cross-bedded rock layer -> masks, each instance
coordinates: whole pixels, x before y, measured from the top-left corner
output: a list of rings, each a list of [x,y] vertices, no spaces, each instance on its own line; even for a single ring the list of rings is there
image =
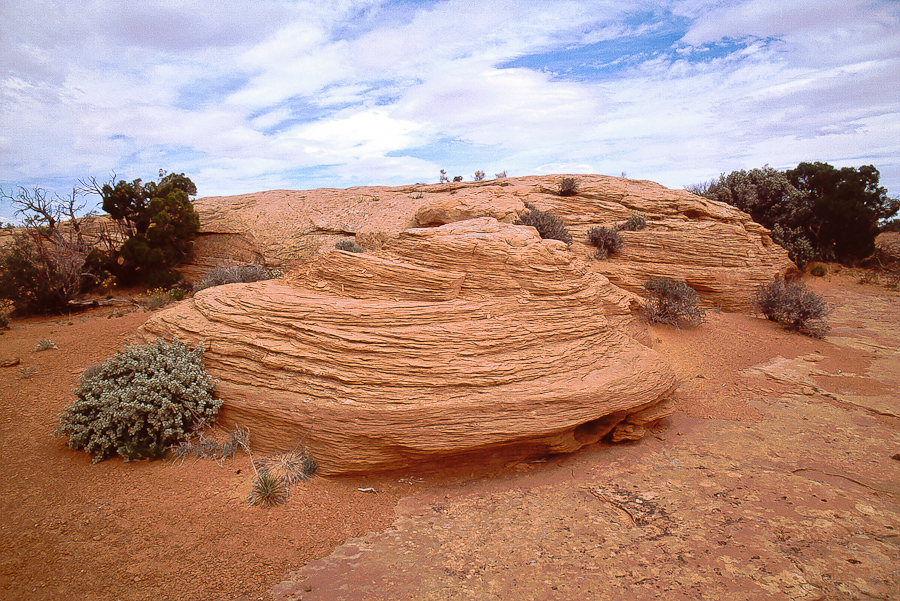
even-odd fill
[[[578,195],[562,197],[557,194],[560,176],[536,176],[464,183],[299,191],[275,191],[229,197],[201,198],[195,204],[202,221],[196,264],[186,272],[195,278],[219,262],[262,262],[269,266],[283,268],[302,263],[332,248],[336,240],[354,238],[369,250],[378,250],[406,228],[435,226],[487,216],[510,224],[526,203],[552,212],[563,219],[574,236],[573,252],[587,262],[589,269],[606,275],[615,285],[640,295],[644,281],[660,275],[684,280],[696,289],[706,304],[729,310],[749,310],[753,288],[792,267],[786,252],[772,242],[767,230],[752,221],[748,215],[728,205],[700,197],[683,190],[671,190],[653,182],[594,175],[577,175]],[[587,230],[596,225],[610,226],[625,221],[632,211],[644,213],[649,227],[637,232],[621,232],[626,244],[620,253],[603,262],[589,259],[593,249],[587,246]]]
[[[540,239],[534,230],[484,217],[431,228],[410,228],[385,241],[379,253],[356,254],[333,250],[281,280],[214,287],[149,319],[142,331],[147,338],[159,336],[206,343],[206,366],[219,381],[218,394],[225,399],[223,422],[249,426],[254,445],[263,450],[287,450],[302,442],[319,461],[323,474],[400,468],[423,460],[452,459],[462,455],[527,454],[571,451],[611,434],[615,440],[640,438],[646,427],[672,412],[673,372],[655,353],[626,333],[633,321],[634,299],[588,268],[561,242]]]

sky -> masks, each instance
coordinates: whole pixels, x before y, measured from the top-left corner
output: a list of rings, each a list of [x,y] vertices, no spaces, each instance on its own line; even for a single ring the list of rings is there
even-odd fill
[[[767,165],[784,170],[804,161],[823,161],[839,166],[875,165],[890,196],[900,196],[900,0],[614,0],[390,0],[23,0],[0,2],[0,188],[37,187],[65,196],[82,179],[156,179],[160,170],[188,174],[203,197],[271,190],[437,182],[441,168],[470,182],[476,171],[513,176],[570,173],[595,173],[652,180],[673,188],[706,181],[722,173]],[[0,221],[10,221],[12,208],[0,202]]]

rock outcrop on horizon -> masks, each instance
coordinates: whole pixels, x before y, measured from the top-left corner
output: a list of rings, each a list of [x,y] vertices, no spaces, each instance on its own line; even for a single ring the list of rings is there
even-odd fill
[[[641,295],[643,282],[658,275],[682,279],[698,291],[704,303],[727,310],[749,310],[752,289],[793,267],[785,251],[771,240],[768,231],[734,207],[651,182],[596,175],[576,175],[580,187],[577,196],[560,197],[556,192],[562,176],[535,176],[462,183],[292,191],[283,190],[227,197],[200,198],[194,203],[202,222],[195,262],[185,272],[195,279],[219,262],[255,262],[286,269],[304,263],[332,248],[337,240],[354,238],[368,250],[377,250],[407,228],[436,226],[479,217],[491,217],[510,224],[527,203],[563,218],[574,237],[573,252],[588,263],[589,269],[605,274],[615,285]],[[590,259],[593,249],[587,245],[587,230],[596,225],[610,226],[625,221],[632,211],[644,213],[649,227],[637,232],[621,232],[626,242],[621,253],[603,262]]]
[[[632,298],[590,269],[559,241],[540,239],[533,228],[502,223],[491,217],[482,217],[436,227],[407,229],[384,241],[379,253],[355,253],[333,250],[279,280],[214,287],[155,315],[142,327],[147,340],[159,336],[206,344],[205,364],[219,382],[217,394],[224,399],[221,421],[249,427],[253,446],[265,452],[308,446],[324,474],[360,473],[376,469],[398,469],[424,461],[457,461],[465,457],[518,456],[571,451],[609,435],[614,441],[640,439],[645,429],[673,411],[674,373],[658,355],[626,333],[636,308]]]

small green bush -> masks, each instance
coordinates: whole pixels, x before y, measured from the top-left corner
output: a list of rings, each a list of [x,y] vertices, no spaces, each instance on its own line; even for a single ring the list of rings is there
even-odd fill
[[[560,182],[558,186],[558,194],[561,196],[573,196],[578,194],[579,183],[574,177],[565,177]]]
[[[606,259],[609,255],[618,254],[624,245],[624,241],[622,237],[616,229],[599,226],[591,228],[588,232],[588,240],[591,245],[597,248],[595,256],[598,259]]]
[[[73,390],[77,400],[60,414],[60,426],[53,434],[67,436],[70,448],[84,451],[93,456],[94,464],[117,453],[126,459],[160,458],[168,447],[189,439],[192,431],[214,421],[222,401],[211,396],[217,382],[210,379],[202,363],[203,345],[192,350],[176,338],[171,345],[158,338],[154,344],[126,347],[98,369],[94,368],[82,375],[79,386]]]
[[[754,308],[768,319],[776,322],[791,330],[800,332],[815,338],[823,338],[829,329],[825,321],[832,309],[821,296],[808,289],[804,284],[797,282],[786,283],[782,280],[777,280],[757,287],[753,299]]]
[[[646,216],[641,213],[637,212],[631,212],[627,221],[617,228],[623,231],[638,231],[647,228]]]
[[[284,273],[278,270],[269,270],[261,265],[220,265],[215,267],[204,275],[200,282],[194,286],[196,292],[207,288],[234,283],[250,283],[279,277]]]
[[[821,277],[827,275],[827,270],[826,266],[820,263],[816,263],[809,266],[808,270],[810,274],[817,277]]]
[[[683,324],[698,326],[705,320],[705,310],[699,306],[699,298],[695,290],[682,281],[678,281],[665,277],[656,277],[643,284],[647,294],[645,298],[645,307],[649,323],[665,323],[679,327]]]
[[[357,253],[362,253],[366,250],[361,246],[353,239],[344,239],[339,241],[335,244],[335,248],[339,250]]]
[[[4,313],[0,312],[0,330],[4,330],[9,329],[9,320],[8,316]]]
[[[563,221],[551,213],[540,210],[530,205],[526,205],[526,210],[518,215],[513,224],[535,227],[542,239],[552,239],[559,240],[567,244],[572,243],[572,237],[568,231]]]

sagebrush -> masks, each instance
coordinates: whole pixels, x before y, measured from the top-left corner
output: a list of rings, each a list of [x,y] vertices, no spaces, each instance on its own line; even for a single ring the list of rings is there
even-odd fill
[[[170,345],[160,338],[151,344],[126,347],[98,368],[93,368],[83,374],[79,385],[73,390],[77,400],[60,414],[60,426],[53,434],[68,436],[70,448],[84,451],[93,456],[94,464],[117,453],[127,460],[162,457],[168,447],[189,439],[193,431],[204,424],[213,423],[222,401],[212,395],[216,382],[208,376],[203,364],[203,345],[191,349],[176,338]]]
[[[526,205],[526,210],[519,214],[515,220],[514,224],[534,227],[542,239],[552,239],[559,240],[567,244],[572,243],[572,237],[563,221],[551,213],[540,210],[530,205]]]
[[[619,230],[624,231],[638,231],[647,228],[647,223],[645,215],[639,212],[631,212],[628,219],[618,227]]]
[[[624,245],[624,240],[615,228],[609,228],[601,226],[597,226],[592,228],[587,232],[589,244],[597,248],[595,256],[598,259],[605,259],[614,254],[618,254]]]
[[[705,320],[705,311],[699,304],[699,298],[695,290],[683,281],[664,277],[656,277],[643,284],[646,291],[645,308],[649,323],[665,323],[679,327],[683,325],[698,326]]]
[[[830,328],[826,323],[826,319],[833,309],[822,296],[810,290],[800,282],[787,283],[782,280],[775,280],[757,287],[753,299],[754,308],[768,319],[776,322],[788,329],[800,332],[815,338],[823,338]]]
[[[579,183],[574,177],[564,177],[558,185],[558,194],[561,196],[572,196],[577,195],[579,187]]]
[[[339,250],[356,253],[362,253],[366,250],[360,245],[359,245],[355,239],[343,239],[335,243],[335,248]]]

